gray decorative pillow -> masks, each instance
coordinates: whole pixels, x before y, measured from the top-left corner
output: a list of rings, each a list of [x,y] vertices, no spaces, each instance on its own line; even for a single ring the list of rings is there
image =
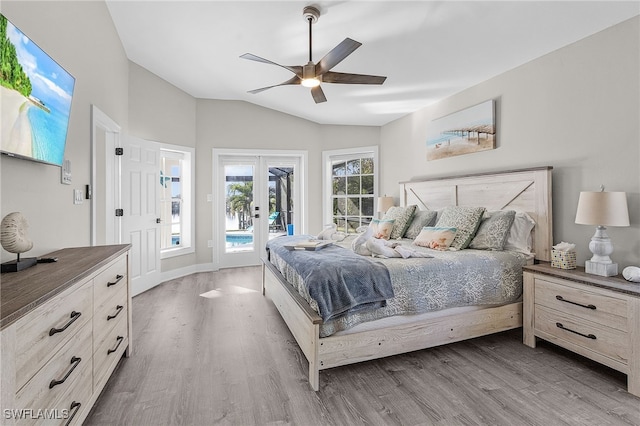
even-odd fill
[[[398,239],[403,237],[411,221],[415,211],[418,205],[410,205],[412,206],[402,207],[394,206],[389,209],[384,216],[383,220],[395,220],[392,232],[391,231],[390,239]]]
[[[414,239],[419,235],[423,227],[433,226],[435,223],[437,212],[432,210],[420,210],[416,209],[413,218],[406,231],[404,235],[405,238]]]
[[[456,235],[450,247],[451,249],[458,250],[467,248],[476,232],[485,211],[485,207],[453,206],[444,209],[435,227],[452,227],[457,229]]]
[[[515,211],[510,210],[508,211],[497,211],[491,212],[482,220],[474,238],[469,245],[469,248],[475,249],[494,250],[503,250],[512,225],[515,217]]]

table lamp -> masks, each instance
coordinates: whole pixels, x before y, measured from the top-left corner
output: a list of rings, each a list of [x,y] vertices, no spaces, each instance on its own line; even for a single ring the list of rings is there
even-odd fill
[[[384,215],[390,208],[394,206],[394,198],[386,195],[382,197],[378,197],[377,204],[378,208],[378,212],[383,214]]]
[[[592,274],[608,277],[618,275],[618,265],[611,260],[609,256],[614,251],[612,242],[606,232],[606,226],[630,226],[626,196],[626,192],[605,192],[603,185],[600,192],[581,192],[578,203],[575,224],[597,225],[596,231],[589,245],[589,249],[593,253],[593,257],[585,262],[585,272]]]

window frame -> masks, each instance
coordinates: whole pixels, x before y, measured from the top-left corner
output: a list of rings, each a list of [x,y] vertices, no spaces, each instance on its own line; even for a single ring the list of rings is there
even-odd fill
[[[195,208],[194,204],[195,200],[195,148],[184,146],[160,143],[159,149],[160,153],[160,160],[165,157],[170,158],[182,157],[181,195],[182,199],[181,214],[181,245],[178,247],[160,248],[160,255],[161,259],[165,259],[188,254],[195,253]]]
[[[377,210],[377,206],[379,178],[379,146],[366,146],[335,150],[322,151],[323,165],[322,170],[323,176],[322,180],[323,184],[322,214],[323,224],[333,224],[333,201],[332,186],[333,163],[337,161],[346,161],[357,159],[368,158],[372,158],[374,171],[373,174],[373,218],[375,219]]]

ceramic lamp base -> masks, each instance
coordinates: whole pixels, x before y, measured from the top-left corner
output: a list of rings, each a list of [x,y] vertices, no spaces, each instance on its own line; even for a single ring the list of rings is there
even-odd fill
[[[1,264],[1,273],[14,272],[18,272],[33,266],[37,264],[37,258],[25,258],[23,259],[10,261]]]
[[[614,276],[618,275],[618,263],[604,263],[587,260],[585,263],[585,272],[591,274],[608,277]]]

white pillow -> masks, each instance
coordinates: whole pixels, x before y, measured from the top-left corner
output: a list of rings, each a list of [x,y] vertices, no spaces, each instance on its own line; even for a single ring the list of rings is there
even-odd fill
[[[373,231],[373,237],[375,238],[389,240],[395,221],[396,220],[381,219],[383,220],[377,219],[373,219],[369,225]]]
[[[532,254],[532,241],[531,232],[535,226],[535,221],[525,212],[517,211],[503,250],[515,251],[525,254]]]
[[[455,227],[424,227],[418,236],[414,239],[414,244],[420,246],[440,250],[447,250],[454,240],[457,230]]]

